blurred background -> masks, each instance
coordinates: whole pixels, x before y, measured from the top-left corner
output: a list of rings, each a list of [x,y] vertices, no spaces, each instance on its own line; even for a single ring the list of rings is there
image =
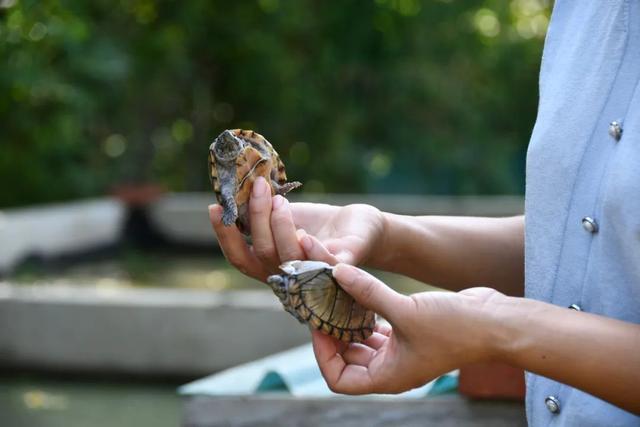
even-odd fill
[[[384,0],[331,2],[315,0],[178,1],[160,0],[0,0],[0,315],[4,331],[0,333],[0,415],[11,425],[123,425],[125,419],[137,420],[131,425],[176,425],[181,405],[174,387],[183,381],[305,341],[307,336],[266,295],[262,314],[300,331],[299,335],[235,349],[229,341],[208,342],[207,325],[216,319],[192,320],[203,298],[218,307],[218,294],[237,294],[239,317],[217,325],[222,338],[232,325],[255,333],[255,321],[246,316],[246,295],[267,291],[228,267],[209,230],[205,206],[213,201],[206,169],[207,148],[224,128],[252,129],[266,136],[284,159],[289,177],[305,184],[292,198],[341,204],[359,200],[402,213],[503,215],[521,212],[526,148],[536,115],[538,70],[551,7],[550,0],[490,0],[456,1]],[[405,293],[424,289],[424,285],[397,277],[383,276]],[[123,326],[101,311],[104,306],[129,307]],[[196,328],[204,331],[181,342],[174,337]],[[171,316],[185,327],[157,326]],[[106,338],[101,330],[127,330]],[[127,415],[115,423],[115,408]],[[179,355],[157,355],[180,348]],[[163,308],[143,315],[150,305]],[[96,329],[77,329],[93,323]]]

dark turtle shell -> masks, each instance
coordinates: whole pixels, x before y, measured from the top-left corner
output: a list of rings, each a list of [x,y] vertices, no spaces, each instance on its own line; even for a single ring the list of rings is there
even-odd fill
[[[307,323],[317,330],[346,342],[362,342],[372,335],[375,322],[375,313],[358,304],[349,294],[344,291],[333,277],[332,272],[333,268],[324,262],[314,261],[290,261],[280,266],[284,274],[271,276],[266,280],[283,305],[284,309],[295,317],[302,323]]]
[[[302,185],[298,182],[287,182],[285,167],[279,156],[270,143],[261,135],[251,130],[232,129],[223,131],[209,147],[209,177],[218,202],[223,206],[223,223],[228,226],[235,223],[244,235],[250,235],[250,225],[248,215],[248,203],[253,183],[258,176],[264,177],[271,187],[272,195],[279,194],[283,195]]]

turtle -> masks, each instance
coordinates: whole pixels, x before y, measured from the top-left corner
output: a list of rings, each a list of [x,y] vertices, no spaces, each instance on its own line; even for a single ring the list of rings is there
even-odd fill
[[[283,273],[269,276],[267,282],[281,302],[285,310],[295,317],[299,322],[308,324],[313,328],[344,342],[362,342],[372,335],[375,324],[375,313],[356,302],[338,283],[332,275],[333,267],[323,261],[293,260],[284,263],[280,267]]]
[[[208,158],[209,174],[210,180],[218,202],[222,205],[223,209],[222,221],[224,225],[229,226],[235,223],[240,231],[246,236],[250,236],[250,227],[248,211],[248,203],[253,183],[258,176],[263,176],[270,185],[272,195],[278,194],[284,195],[290,191],[301,186],[301,182],[287,182],[284,164],[271,144],[260,134],[252,130],[229,129],[223,131],[210,145]]]

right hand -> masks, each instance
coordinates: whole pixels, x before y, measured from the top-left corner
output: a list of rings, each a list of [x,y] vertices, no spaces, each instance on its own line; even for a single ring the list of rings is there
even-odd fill
[[[254,184],[249,207],[253,246],[249,246],[235,226],[224,226],[221,221],[222,207],[218,205],[209,206],[210,219],[220,245],[228,261],[246,275],[264,281],[268,275],[279,272],[279,265],[286,261],[297,259],[308,259],[304,246],[311,246],[312,242],[307,233],[316,237],[328,250],[332,256],[322,260],[330,263],[341,262],[357,265],[366,262],[372,255],[374,248],[380,247],[384,232],[384,219],[382,213],[376,208],[366,205],[352,205],[340,207],[323,204],[305,203],[291,204],[281,196],[271,197],[266,181],[259,177]]]
[[[350,294],[357,302],[381,315],[389,322],[390,326],[378,324],[373,334],[362,343],[346,343],[312,329],[313,348],[318,365],[327,384],[332,391],[345,394],[398,393],[420,386],[443,374],[467,364],[498,360],[497,345],[493,331],[497,329],[495,322],[495,313],[504,307],[505,296],[492,289],[484,288],[473,288],[458,292],[424,292],[406,296],[396,292],[374,277],[362,270],[346,264],[338,264],[332,273],[344,290]]]

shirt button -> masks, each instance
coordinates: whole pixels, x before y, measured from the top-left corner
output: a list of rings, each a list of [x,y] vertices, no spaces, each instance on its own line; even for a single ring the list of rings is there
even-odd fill
[[[616,141],[619,141],[621,138],[623,130],[621,125],[620,123],[616,121],[612,121],[609,125],[608,131],[609,135]]]
[[[582,308],[577,304],[572,304],[567,308],[577,311],[582,311]]]
[[[582,218],[581,223],[582,221],[583,228],[587,231],[591,233],[596,233],[598,230],[598,225],[595,219],[592,218],[587,216],[587,217]]]
[[[545,400],[545,404],[547,408],[551,413],[556,414],[560,412],[560,403],[558,399],[554,396],[547,396]]]

